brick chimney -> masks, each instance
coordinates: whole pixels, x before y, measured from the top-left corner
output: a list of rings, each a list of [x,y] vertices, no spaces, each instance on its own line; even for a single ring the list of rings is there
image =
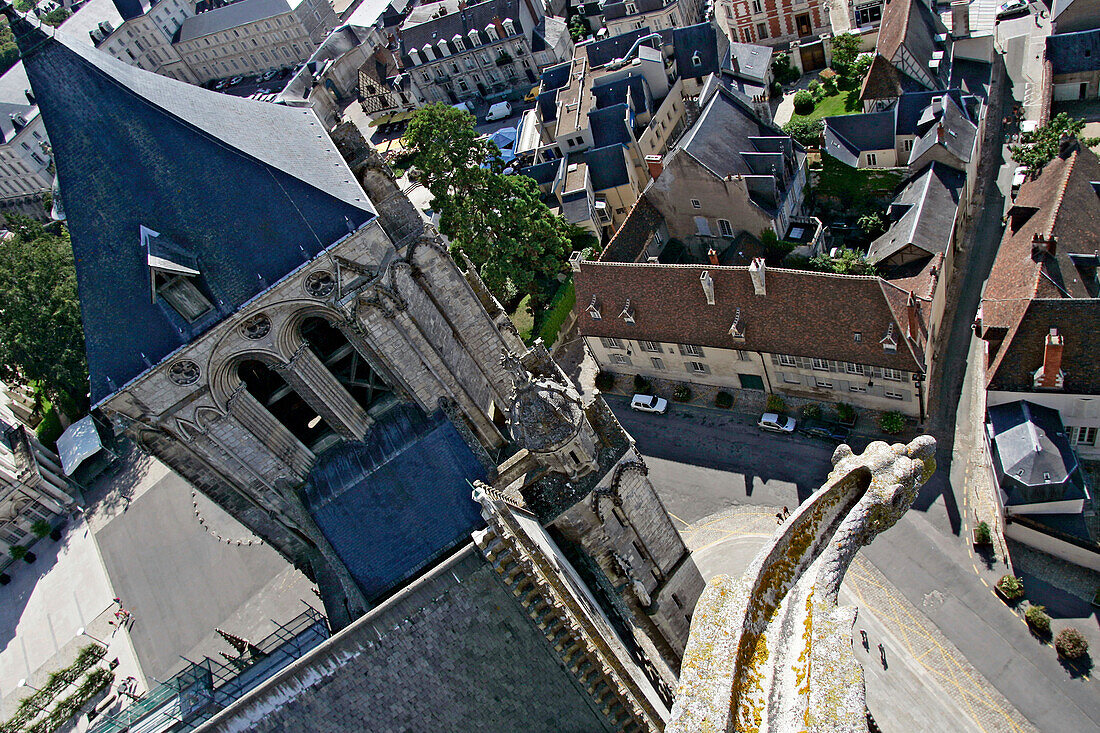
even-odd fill
[[[663,170],[663,159],[661,155],[645,155],[645,161],[648,167],[649,173],[652,179],[657,179]]]
[[[755,258],[748,268],[754,289],[756,295],[766,295],[765,272],[765,260],[762,258]]]
[[[1049,389],[1061,389],[1063,385],[1063,376],[1061,372],[1063,349],[1063,339],[1056,328],[1051,328],[1045,339],[1044,362],[1042,368],[1035,373],[1034,385],[1036,388]]]
[[[941,144],[945,142],[945,131],[944,127],[941,122],[937,127],[937,142]]]
[[[717,251],[712,247],[708,249],[707,254],[710,264],[715,265],[719,265],[718,255]]]
[[[1032,252],[1033,256],[1044,253],[1054,256],[1057,245],[1057,238],[1053,236],[1048,237],[1038,232],[1033,234],[1032,243]]]

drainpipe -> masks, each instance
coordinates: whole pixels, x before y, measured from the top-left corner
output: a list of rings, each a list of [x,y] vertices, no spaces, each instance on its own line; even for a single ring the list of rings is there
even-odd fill
[[[765,380],[767,387],[767,393],[773,393],[773,391],[768,373],[767,364],[762,353],[760,352],[752,352],[756,353],[761,360],[761,364],[763,369]]]

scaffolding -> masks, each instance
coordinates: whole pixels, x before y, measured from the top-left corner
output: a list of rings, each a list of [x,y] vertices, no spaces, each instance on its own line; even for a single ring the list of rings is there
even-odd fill
[[[100,713],[102,719],[89,728],[89,733],[181,733],[193,730],[327,639],[330,633],[326,617],[307,603],[307,610],[286,624],[276,624],[276,631],[250,647],[249,653],[222,662],[206,656],[199,662],[184,659],[188,666],[167,681],[161,683],[118,713]]]

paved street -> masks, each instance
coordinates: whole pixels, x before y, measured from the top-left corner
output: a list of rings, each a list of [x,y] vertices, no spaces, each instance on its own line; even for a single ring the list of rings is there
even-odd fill
[[[1060,665],[1052,649],[1041,645],[1030,633],[1020,617],[997,599],[989,586],[1006,568],[998,561],[979,572],[966,548],[968,543],[952,527],[944,491],[961,495],[966,462],[961,462],[963,477],[949,478],[950,446],[941,444],[939,488],[926,493],[896,527],[879,537],[862,555],[897,591],[897,603],[920,609],[942,636],[957,648],[968,663],[1040,731],[1073,733],[1100,728],[1100,691],[1093,677],[1074,676]],[[650,475],[682,531],[743,505],[774,507],[791,506],[821,485],[829,469],[832,446],[806,437],[765,434],[755,427],[751,416],[677,405],[664,417],[631,412],[624,398],[610,396],[608,400],[623,426],[631,432],[650,466]],[[705,572],[721,564],[727,550],[715,544],[701,555]],[[728,548],[731,558],[751,557],[751,545],[742,542]],[[882,619],[895,637],[907,638],[905,630]],[[1096,622],[1086,616],[1073,622],[1080,627]],[[1064,623],[1056,618],[1055,629]]]

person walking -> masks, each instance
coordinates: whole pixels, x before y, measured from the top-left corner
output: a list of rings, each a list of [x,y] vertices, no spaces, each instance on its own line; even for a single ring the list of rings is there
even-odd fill
[[[881,662],[885,670],[887,666],[886,654],[884,645],[881,642],[878,646],[879,652],[880,652]]]

